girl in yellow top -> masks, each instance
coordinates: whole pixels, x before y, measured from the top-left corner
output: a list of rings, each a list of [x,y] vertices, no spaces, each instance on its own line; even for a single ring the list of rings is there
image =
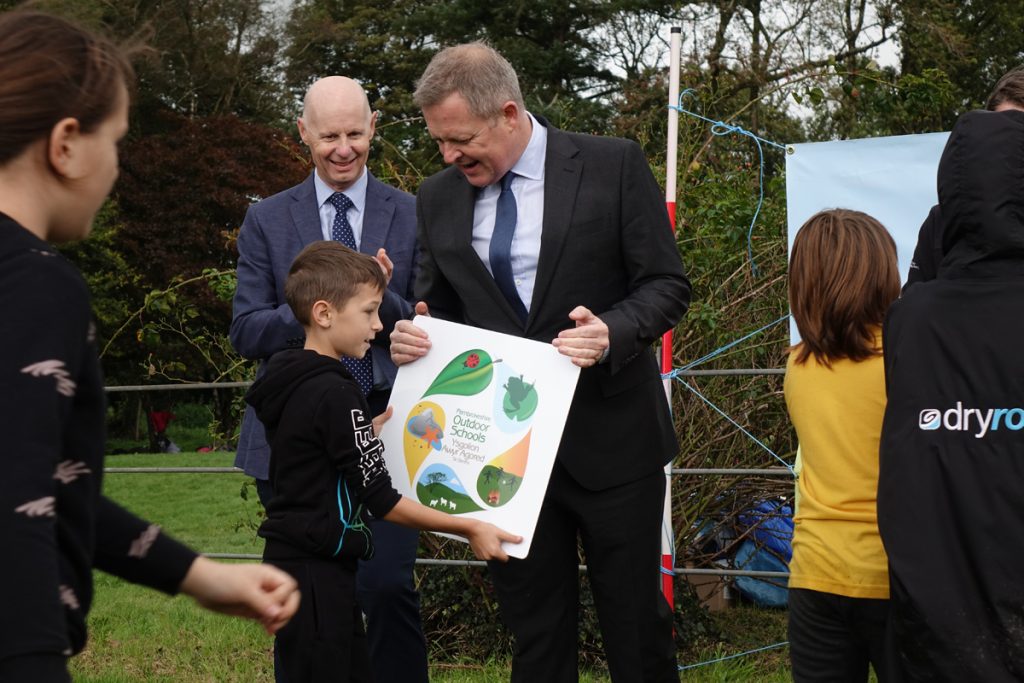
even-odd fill
[[[876,511],[879,437],[886,403],[880,329],[887,309],[901,291],[895,244],[881,223],[861,212],[837,209],[819,213],[803,224],[794,241],[789,270],[789,304],[802,340],[790,350],[784,389],[787,406],[801,446],[801,464],[789,585],[789,634],[793,681],[866,682],[870,662],[881,682],[892,679],[886,632],[889,594],[886,557],[878,531]]]

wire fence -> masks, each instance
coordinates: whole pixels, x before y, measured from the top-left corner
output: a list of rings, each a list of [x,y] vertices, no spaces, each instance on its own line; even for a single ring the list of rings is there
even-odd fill
[[[792,471],[786,467],[771,467],[767,468],[671,468],[671,474],[675,476],[696,476],[793,477]],[[190,390],[242,389],[251,386],[251,381],[233,382],[127,385],[105,387],[107,393]],[[104,472],[111,474],[245,474],[241,469],[233,467],[105,467]],[[769,579],[786,579],[790,574],[786,572],[745,570],[741,569],[673,567],[674,575],[698,575],[724,577],[736,577],[740,576]],[[784,375],[785,368],[742,368],[741,369],[675,370],[673,377],[756,376]],[[456,560],[425,558],[416,558],[416,564],[423,566],[462,566],[485,567],[487,562],[472,560]],[[246,560],[257,561],[263,559],[260,554],[204,552],[205,556],[217,559]],[[586,565],[580,564],[579,571],[586,572]]]

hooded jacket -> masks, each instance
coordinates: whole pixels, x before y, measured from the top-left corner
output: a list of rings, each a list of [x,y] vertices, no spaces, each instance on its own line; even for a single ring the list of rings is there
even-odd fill
[[[385,516],[401,498],[392,485],[383,457],[383,445],[374,435],[368,406],[357,383],[338,360],[307,349],[283,350],[272,357],[263,376],[251,388],[245,398],[266,428],[271,452],[269,477],[274,493],[267,507],[267,516],[257,533],[267,539],[264,557],[269,560],[329,558],[369,559],[373,553],[372,539],[363,511],[368,509],[376,518]]]
[[[991,683],[1024,680],[1024,356],[1020,355],[1024,337],[1024,112],[968,112],[957,122],[941,158],[938,175],[943,256],[936,280],[915,285],[891,308],[883,331],[888,401],[881,438],[878,522],[890,565],[893,629],[908,680],[979,681]]]

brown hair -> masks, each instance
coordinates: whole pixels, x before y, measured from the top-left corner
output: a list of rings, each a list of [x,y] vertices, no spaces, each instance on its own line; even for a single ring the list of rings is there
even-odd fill
[[[465,99],[470,113],[481,118],[489,118],[500,115],[505,102],[514,101],[521,110],[526,110],[516,72],[505,58],[484,42],[474,42],[446,48],[434,56],[417,82],[413,100],[420,109],[439,104],[453,93],[458,93]]]
[[[896,246],[891,236],[877,220],[865,213],[844,209],[835,209],[817,213],[801,227],[794,240],[789,267],[789,299],[792,316],[803,339],[789,351],[797,353],[796,363],[804,363],[812,354],[818,362],[830,367],[831,361],[846,358],[857,362],[882,353],[876,342],[877,329],[881,324],[890,305],[899,296],[900,288]]]
[[[1024,111],[1024,64],[1011,70],[1002,76],[989,96],[986,105],[987,110],[994,111],[998,106],[1008,103]]]
[[[119,86],[131,87],[134,82],[134,73],[122,50],[109,41],[63,19],[37,11],[17,10],[0,15],[0,166],[15,158],[34,142],[47,137],[55,124],[65,118],[76,118],[83,132],[92,132],[114,111]]]
[[[383,292],[386,287],[386,280],[380,265],[373,257],[356,252],[336,241],[317,241],[304,248],[293,261],[285,285],[285,298],[297,320],[304,326],[310,326],[313,303],[320,300],[328,301],[337,308],[343,307],[355,294],[360,285],[368,284]]]

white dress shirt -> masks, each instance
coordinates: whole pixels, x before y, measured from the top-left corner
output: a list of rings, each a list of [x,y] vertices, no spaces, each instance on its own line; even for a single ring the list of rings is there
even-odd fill
[[[528,113],[532,126],[531,137],[523,153],[511,169],[517,176],[512,180],[511,189],[516,200],[517,212],[517,221],[511,248],[511,263],[513,279],[521,300],[529,312],[535,283],[543,223],[545,159],[546,155],[547,129]],[[473,248],[490,272],[489,247],[496,217],[497,201],[501,191],[500,181],[479,190],[475,204],[472,243]]]

